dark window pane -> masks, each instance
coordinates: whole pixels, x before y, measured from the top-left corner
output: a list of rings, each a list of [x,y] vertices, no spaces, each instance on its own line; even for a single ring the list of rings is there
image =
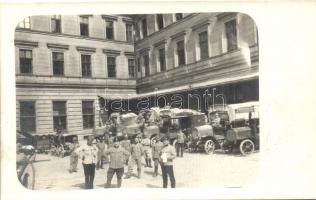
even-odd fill
[[[176,19],[177,21],[183,18],[183,14],[181,13],[176,13]]]
[[[89,27],[88,23],[89,21],[88,17],[80,17],[80,35],[83,36],[89,36]]]
[[[227,41],[227,51],[231,51],[237,49],[237,35],[236,24],[236,20],[231,20],[233,21],[230,21],[226,23],[225,22],[225,26]]]
[[[141,62],[139,57],[137,60],[137,69],[138,67],[137,71],[140,72],[141,72]]]
[[[51,26],[52,32],[59,33],[61,33],[61,20],[56,18],[52,18],[51,21]]]
[[[36,131],[36,127],[35,108],[35,102],[29,101],[21,101],[20,104],[20,127],[21,131],[31,132],[35,132]]]
[[[82,101],[82,106],[83,122],[83,128],[85,129],[94,128],[94,110],[93,101]]]
[[[160,49],[159,52],[159,57],[160,67],[160,71],[165,71],[166,69],[165,53],[165,49]]]
[[[59,52],[53,52],[53,74],[56,75],[63,75],[64,73],[64,54]]]
[[[128,65],[129,77],[131,78],[135,78],[135,64],[134,59],[128,59]]]
[[[87,77],[91,77],[91,55],[81,55],[81,59],[82,71],[82,76]]]
[[[108,21],[107,23],[106,21],[106,38],[109,39],[114,39],[114,35],[113,30],[114,30],[113,27],[113,22],[112,21]]]
[[[107,58],[107,62],[108,68],[107,66],[108,70],[108,77],[115,78],[116,76],[116,68],[115,57],[109,57]]]
[[[149,71],[149,59],[148,55],[146,55],[143,57],[145,72],[145,76],[149,76],[150,72]]]
[[[142,21],[142,29],[143,37],[146,37],[147,35],[147,21],[148,20],[144,19]]]
[[[206,31],[199,34],[199,38],[200,54],[200,58],[203,59],[204,59],[209,57],[208,52],[208,42],[207,33]]]
[[[185,64],[185,56],[184,45],[184,41],[179,41],[177,44],[178,61],[178,65],[182,65]]]
[[[157,14],[157,25],[159,30],[163,28],[164,27],[163,16],[162,14]]]
[[[19,52],[20,56],[19,54],[20,60],[20,73],[24,73],[28,74],[32,73],[32,51],[30,50],[20,50]]]

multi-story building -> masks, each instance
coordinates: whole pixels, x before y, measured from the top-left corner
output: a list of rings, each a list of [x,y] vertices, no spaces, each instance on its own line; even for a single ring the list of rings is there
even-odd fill
[[[82,135],[90,133],[96,128],[104,125],[108,113],[98,110],[98,95],[107,99],[107,107],[110,112],[116,109],[136,111],[141,108],[166,104],[179,107],[180,98],[184,98],[181,107],[188,107],[205,111],[202,105],[203,98],[208,103],[222,101],[229,103],[259,100],[258,83],[258,37],[255,23],[249,16],[239,13],[205,13],[187,14],[178,13],[174,14],[122,15],[34,16],[26,18],[19,24],[15,34],[16,58],[17,130],[32,132],[36,134],[45,133],[53,133],[57,127],[62,127],[65,133]]]

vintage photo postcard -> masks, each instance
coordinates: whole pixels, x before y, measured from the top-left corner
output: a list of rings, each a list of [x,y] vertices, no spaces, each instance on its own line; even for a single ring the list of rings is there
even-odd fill
[[[0,117],[10,122],[4,125],[10,129],[10,140],[7,132],[1,132],[1,187],[7,191],[6,177],[10,178],[10,190],[6,197],[12,197],[12,191],[18,191],[30,198],[41,199],[41,194],[47,194],[47,198],[67,198],[71,196],[81,199],[106,197],[117,198],[155,199],[244,198],[257,198],[265,194],[263,186],[274,194],[266,197],[313,196],[310,189],[315,183],[310,179],[316,175],[311,171],[311,178],[305,175],[314,164],[308,160],[314,157],[307,146],[294,150],[293,142],[300,138],[296,133],[295,121],[288,112],[293,114],[292,105],[281,101],[287,93],[279,88],[288,87],[295,76],[281,70],[283,65],[275,56],[278,50],[269,46],[270,29],[261,31],[260,24],[265,24],[262,15],[255,17],[255,13],[229,9],[207,10],[199,9],[173,10],[168,12],[161,9],[130,12],[116,9],[116,13],[105,8],[104,12],[83,10],[70,13],[55,11],[24,15],[16,21],[10,35],[10,56],[6,57],[11,59],[9,76],[1,92],[1,110],[8,110],[11,114]],[[309,81],[311,73],[296,80],[298,85],[303,85],[302,80]],[[288,43],[279,38],[280,42],[289,49],[295,43]],[[10,109],[2,107],[10,99]],[[305,115],[307,123],[314,117]],[[293,64],[291,73],[298,75]],[[268,65],[274,62],[280,69]],[[304,149],[300,155],[294,155],[300,149]],[[308,87],[301,87],[304,95]],[[299,189],[287,191],[291,186]],[[2,79],[5,71],[1,65]],[[2,58],[5,49],[1,46]],[[10,98],[3,100],[6,93]],[[309,25],[316,21],[306,21]],[[302,163],[312,163],[308,167]],[[310,128],[306,122],[306,131]],[[279,189],[280,193],[273,193]]]

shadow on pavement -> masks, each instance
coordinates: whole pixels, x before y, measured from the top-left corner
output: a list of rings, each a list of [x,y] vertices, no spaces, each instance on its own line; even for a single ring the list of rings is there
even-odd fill
[[[72,185],[72,187],[76,187],[81,189],[85,189],[85,184],[83,183],[78,184]]]
[[[159,186],[150,184],[146,184],[146,187],[151,188],[162,188]]]

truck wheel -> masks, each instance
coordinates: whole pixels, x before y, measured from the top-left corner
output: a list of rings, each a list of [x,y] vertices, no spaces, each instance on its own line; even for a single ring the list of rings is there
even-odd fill
[[[205,143],[204,148],[206,153],[209,154],[213,153],[215,150],[215,144],[213,140],[207,140]]]
[[[242,155],[246,155],[250,154],[254,151],[254,147],[255,147],[253,142],[249,139],[245,139],[247,140],[243,140],[240,144],[240,151]]]

